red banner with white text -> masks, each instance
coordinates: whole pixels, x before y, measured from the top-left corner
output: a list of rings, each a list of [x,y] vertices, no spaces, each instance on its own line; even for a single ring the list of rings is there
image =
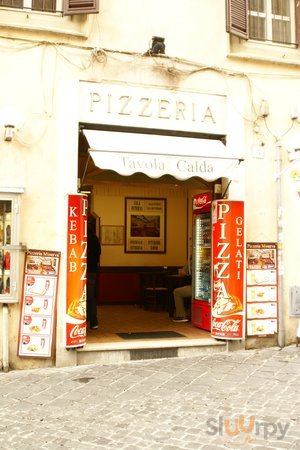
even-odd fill
[[[83,346],[86,342],[86,262],[87,240],[87,227],[88,199],[86,195],[80,194],[68,195],[68,222],[67,245],[67,269],[66,304],[65,337],[65,345],[67,348]]]
[[[244,336],[244,271],[245,249],[244,238],[244,202],[240,201],[221,200],[217,200],[212,203],[212,248],[213,252],[212,261],[213,265],[211,333],[212,337],[226,339],[242,339]]]

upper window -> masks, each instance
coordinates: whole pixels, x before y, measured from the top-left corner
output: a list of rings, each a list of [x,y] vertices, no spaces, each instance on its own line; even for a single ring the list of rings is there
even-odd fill
[[[294,43],[294,0],[249,0],[249,37],[253,39],[289,44]]]
[[[294,0],[226,0],[226,11],[227,15],[226,26],[226,31],[246,39],[260,40],[266,42],[272,42],[284,44],[298,44],[298,28],[296,25],[299,21],[299,2]]]
[[[97,13],[99,12],[99,0],[0,0],[0,6],[12,8],[25,9],[29,9],[34,11],[51,12],[63,12],[64,15],[82,14]]]

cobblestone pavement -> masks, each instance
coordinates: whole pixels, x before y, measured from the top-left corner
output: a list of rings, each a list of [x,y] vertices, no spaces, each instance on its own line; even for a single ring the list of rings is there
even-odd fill
[[[227,449],[300,449],[300,403],[299,398],[300,376],[300,349],[294,345],[282,349],[276,348],[211,354],[205,353],[196,357],[136,361],[117,365],[93,365],[70,368],[54,368],[20,371],[0,372],[0,449],[6,449],[118,449],[136,450],[145,449],[165,450],[186,449],[204,449],[208,450]]]

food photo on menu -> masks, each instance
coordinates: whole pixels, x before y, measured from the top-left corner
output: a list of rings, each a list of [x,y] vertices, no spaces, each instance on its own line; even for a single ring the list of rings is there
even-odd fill
[[[23,333],[21,343],[22,353],[34,354],[37,355],[39,354],[44,355],[49,353],[49,347],[50,341],[48,336],[31,336]]]
[[[25,296],[24,313],[27,314],[51,314],[52,307],[51,306],[52,302],[52,298],[37,297],[29,296]]]
[[[258,317],[265,318],[265,317],[272,318],[276,318],[277,316],[277,303],[271,303],[267,302],[269,303],[251,303],[247,305],[247,317],[250,318],[260,318]]]
[[[26,295],[39,296],[53,296],[54,292],[54,283],[55,283],[54,279],[46,278],[48,277],[34,276],[27,276],[26,279]]]
[[[56,257],[52,259],[48,257],[32,256],[28,256],[28,258],[26,266],[26,271],[28,274],[45,275],[56,275],[57,269],[56,267],[57,265]]]
[[[23,333],[30,334],[49,334],[51,330],[51,318],[49,317],[40,316],[28,315],[24,315],[23,320],[23,325],[22,329]]]
[[[260,284],[261,285],[275,285],[277,281],[277,274],[276,270],[248,270],[247,273],[247,284],[250,285]]]
[[[276,251],[273,249],[250,249],[252,250],[247,250],[247,265],[248,269],[275,269],[276,267]]]
[[[247,323],[247,334],[248,336],[255,335],[272,335],[277,332],[277,319],[272,319],[258,320],[252,319],[254,320],[249,320]]]
[[[263,286],[257,285],[259,286],[253,286],[247,287],[247,300],[250,302],[263,302],[276,301],[277,297],[277,287],[275,286]]]

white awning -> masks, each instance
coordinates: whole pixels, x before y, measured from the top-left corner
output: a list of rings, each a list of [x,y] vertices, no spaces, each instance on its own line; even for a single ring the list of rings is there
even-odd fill
[[[226,147],[220,140],[216,140],[134,133],[126,133],[98,130],[83,130],[88,142],[90,153],[96,166],[102,169],[113,170],[124,176],[128,176],[138,172],[141,172],[152,178],[158,178],[166,174],[170,174],[179,180],[186,180],[192,177],[200,177],[207,181],[213,181],[221,177],[229,177],[240,161],[236,158],[229,157]]]

